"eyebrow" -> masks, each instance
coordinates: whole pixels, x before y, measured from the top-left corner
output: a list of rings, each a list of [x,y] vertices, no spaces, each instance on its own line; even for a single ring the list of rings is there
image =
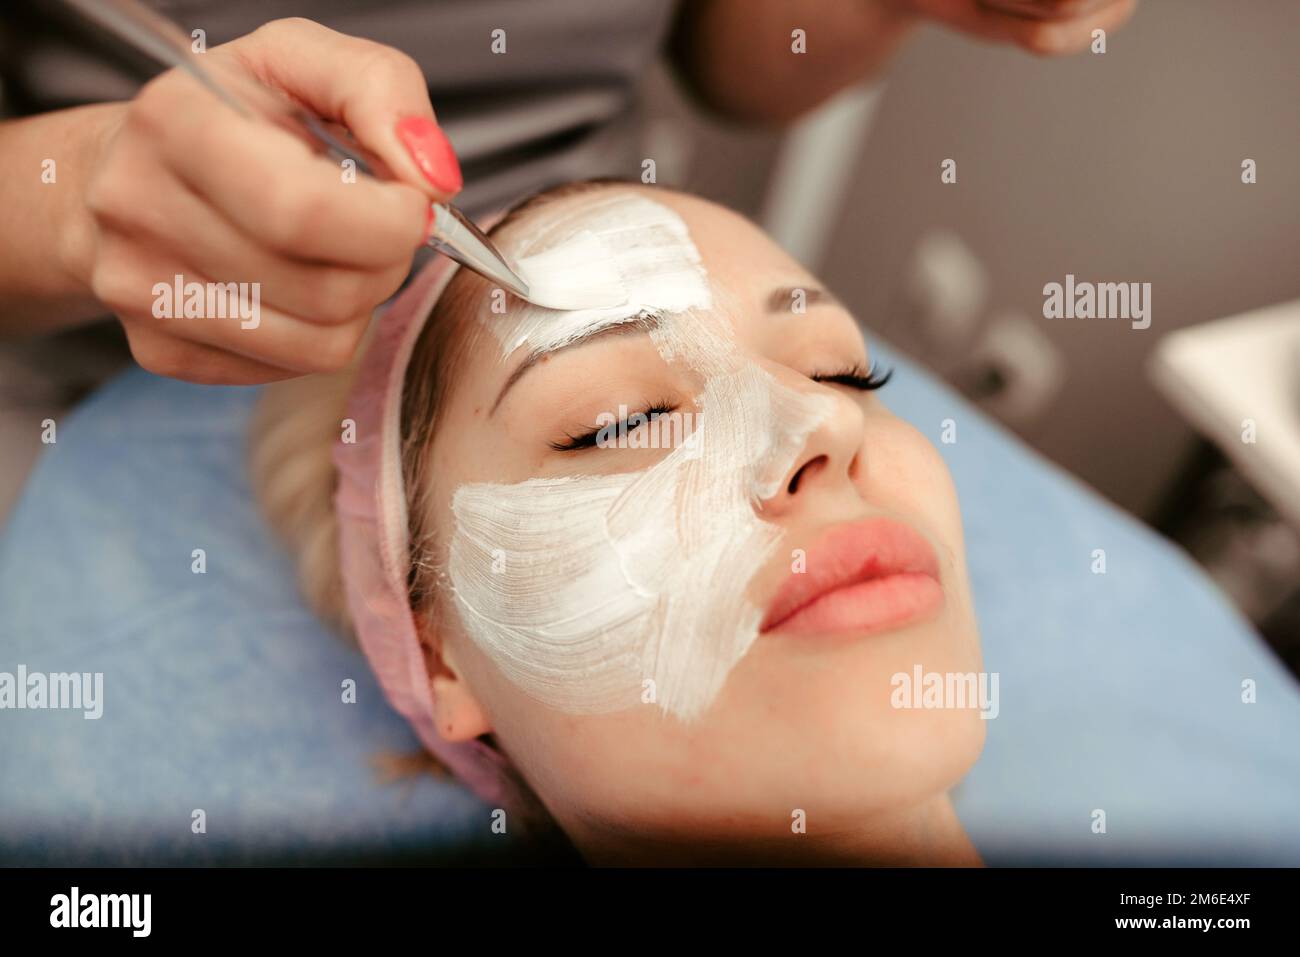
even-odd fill
[[[503,385],[489,413],[489,418],[495,413],[509,389],[515,385],[522,376],[545,356],[591,342],[597,339],[618,335],[640,334],[649,333],[658,327],[661,321],[661,315],[643,313],[621,322],[591,330],[554,348],[534,350],[514,369]]]
[[[657,328],[662,316],[641,314],[626,321],[598,328],[575,338],[556,348],[534,350],[514,369],[503,385],[489,412],[489,417],[493,416],[507,393],[527,371],[533,367],[545,356],[608,336],[647,333]],[[801,292],[805,295],[805,305],[831,304],[839,305],[839,300],[826,289],[815,285],[803,286],[788,285],[775,288],[765,297],[765,311],[769,314],[789,312],[795,295]]]

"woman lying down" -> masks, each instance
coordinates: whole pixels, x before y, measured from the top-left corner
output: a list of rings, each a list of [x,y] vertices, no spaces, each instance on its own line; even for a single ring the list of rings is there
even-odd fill
[[[746,218],[693,196],[627,184],[579,183],[532,197],[491,228],[496,243],[532,275],[617,274],[628,302],[618,307],[559,312],[529,305],[442,260],[428,266],[379,321],[361,360],[349,374],[268,386],[255,427],[254,469],[266,512],[297,554],[304,590],[316,611],[353,631],[388,696],[439,762],[491,803],[496,829],[560,840],[592,864],[836,863],[981,864],[947,794],[981,753],[985,725],[974,707],[910,707],[899,676],[977,674],[982,666],[954,487],[937,450],[874,395],[888,377],[876,373],[854,318]]]

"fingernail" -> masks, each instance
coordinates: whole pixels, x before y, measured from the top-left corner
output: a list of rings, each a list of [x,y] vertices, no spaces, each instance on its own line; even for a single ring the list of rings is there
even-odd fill
[[[425,117],[408,117],[399,121],[396,128],[397,135],[426,179],[440,192],[450,194],[458,192],[463,187],[463,179],[459,164],[451,145],[445,135],[435,122]]]

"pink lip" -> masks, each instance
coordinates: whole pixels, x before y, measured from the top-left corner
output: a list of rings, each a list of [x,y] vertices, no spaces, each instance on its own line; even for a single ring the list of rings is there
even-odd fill
[[[823,634],[850,631],[874,632],[901,626],[938,610],[944,600],[936,551],[920,533],[901,521],[878,517],[833,527],[806,551],[805,571],[792,573],[772,601],[760,630],[797,634]]]

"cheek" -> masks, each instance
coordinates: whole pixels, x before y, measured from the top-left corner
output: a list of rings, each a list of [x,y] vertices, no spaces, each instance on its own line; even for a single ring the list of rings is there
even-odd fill
[[[668,810],[688,804],[703,790],[712,791],[705,779],[720,768],[738,742],[711,750],[711,744],[692,745],[697,735],[649,704],[599,716],[567,714],[543,705],[496,675],[482,675],[495,734],[533,789],[563,824],[576,817],[613,824],[660,819]]]
[[[638,764],[650,754],[654,741],[651,723],[638,719],[639,710],[602,716],[568,714],[541,703],[504,676],[492,659],[468,636],[451,604],[444,601],[439,620],[443,641],[453,646],[457,670],[491,725],[494,736],[534,789],[553,809],[583,805],[628,776],[609,773],[634,753]]]
[[[868,493],[872,500],[897,509],[937,535],[958,556],[962,555],[963,543],[962,525],[955,487],[946,464],[936,447],[916,428],[881,408],[867,417],[866,434]]]

